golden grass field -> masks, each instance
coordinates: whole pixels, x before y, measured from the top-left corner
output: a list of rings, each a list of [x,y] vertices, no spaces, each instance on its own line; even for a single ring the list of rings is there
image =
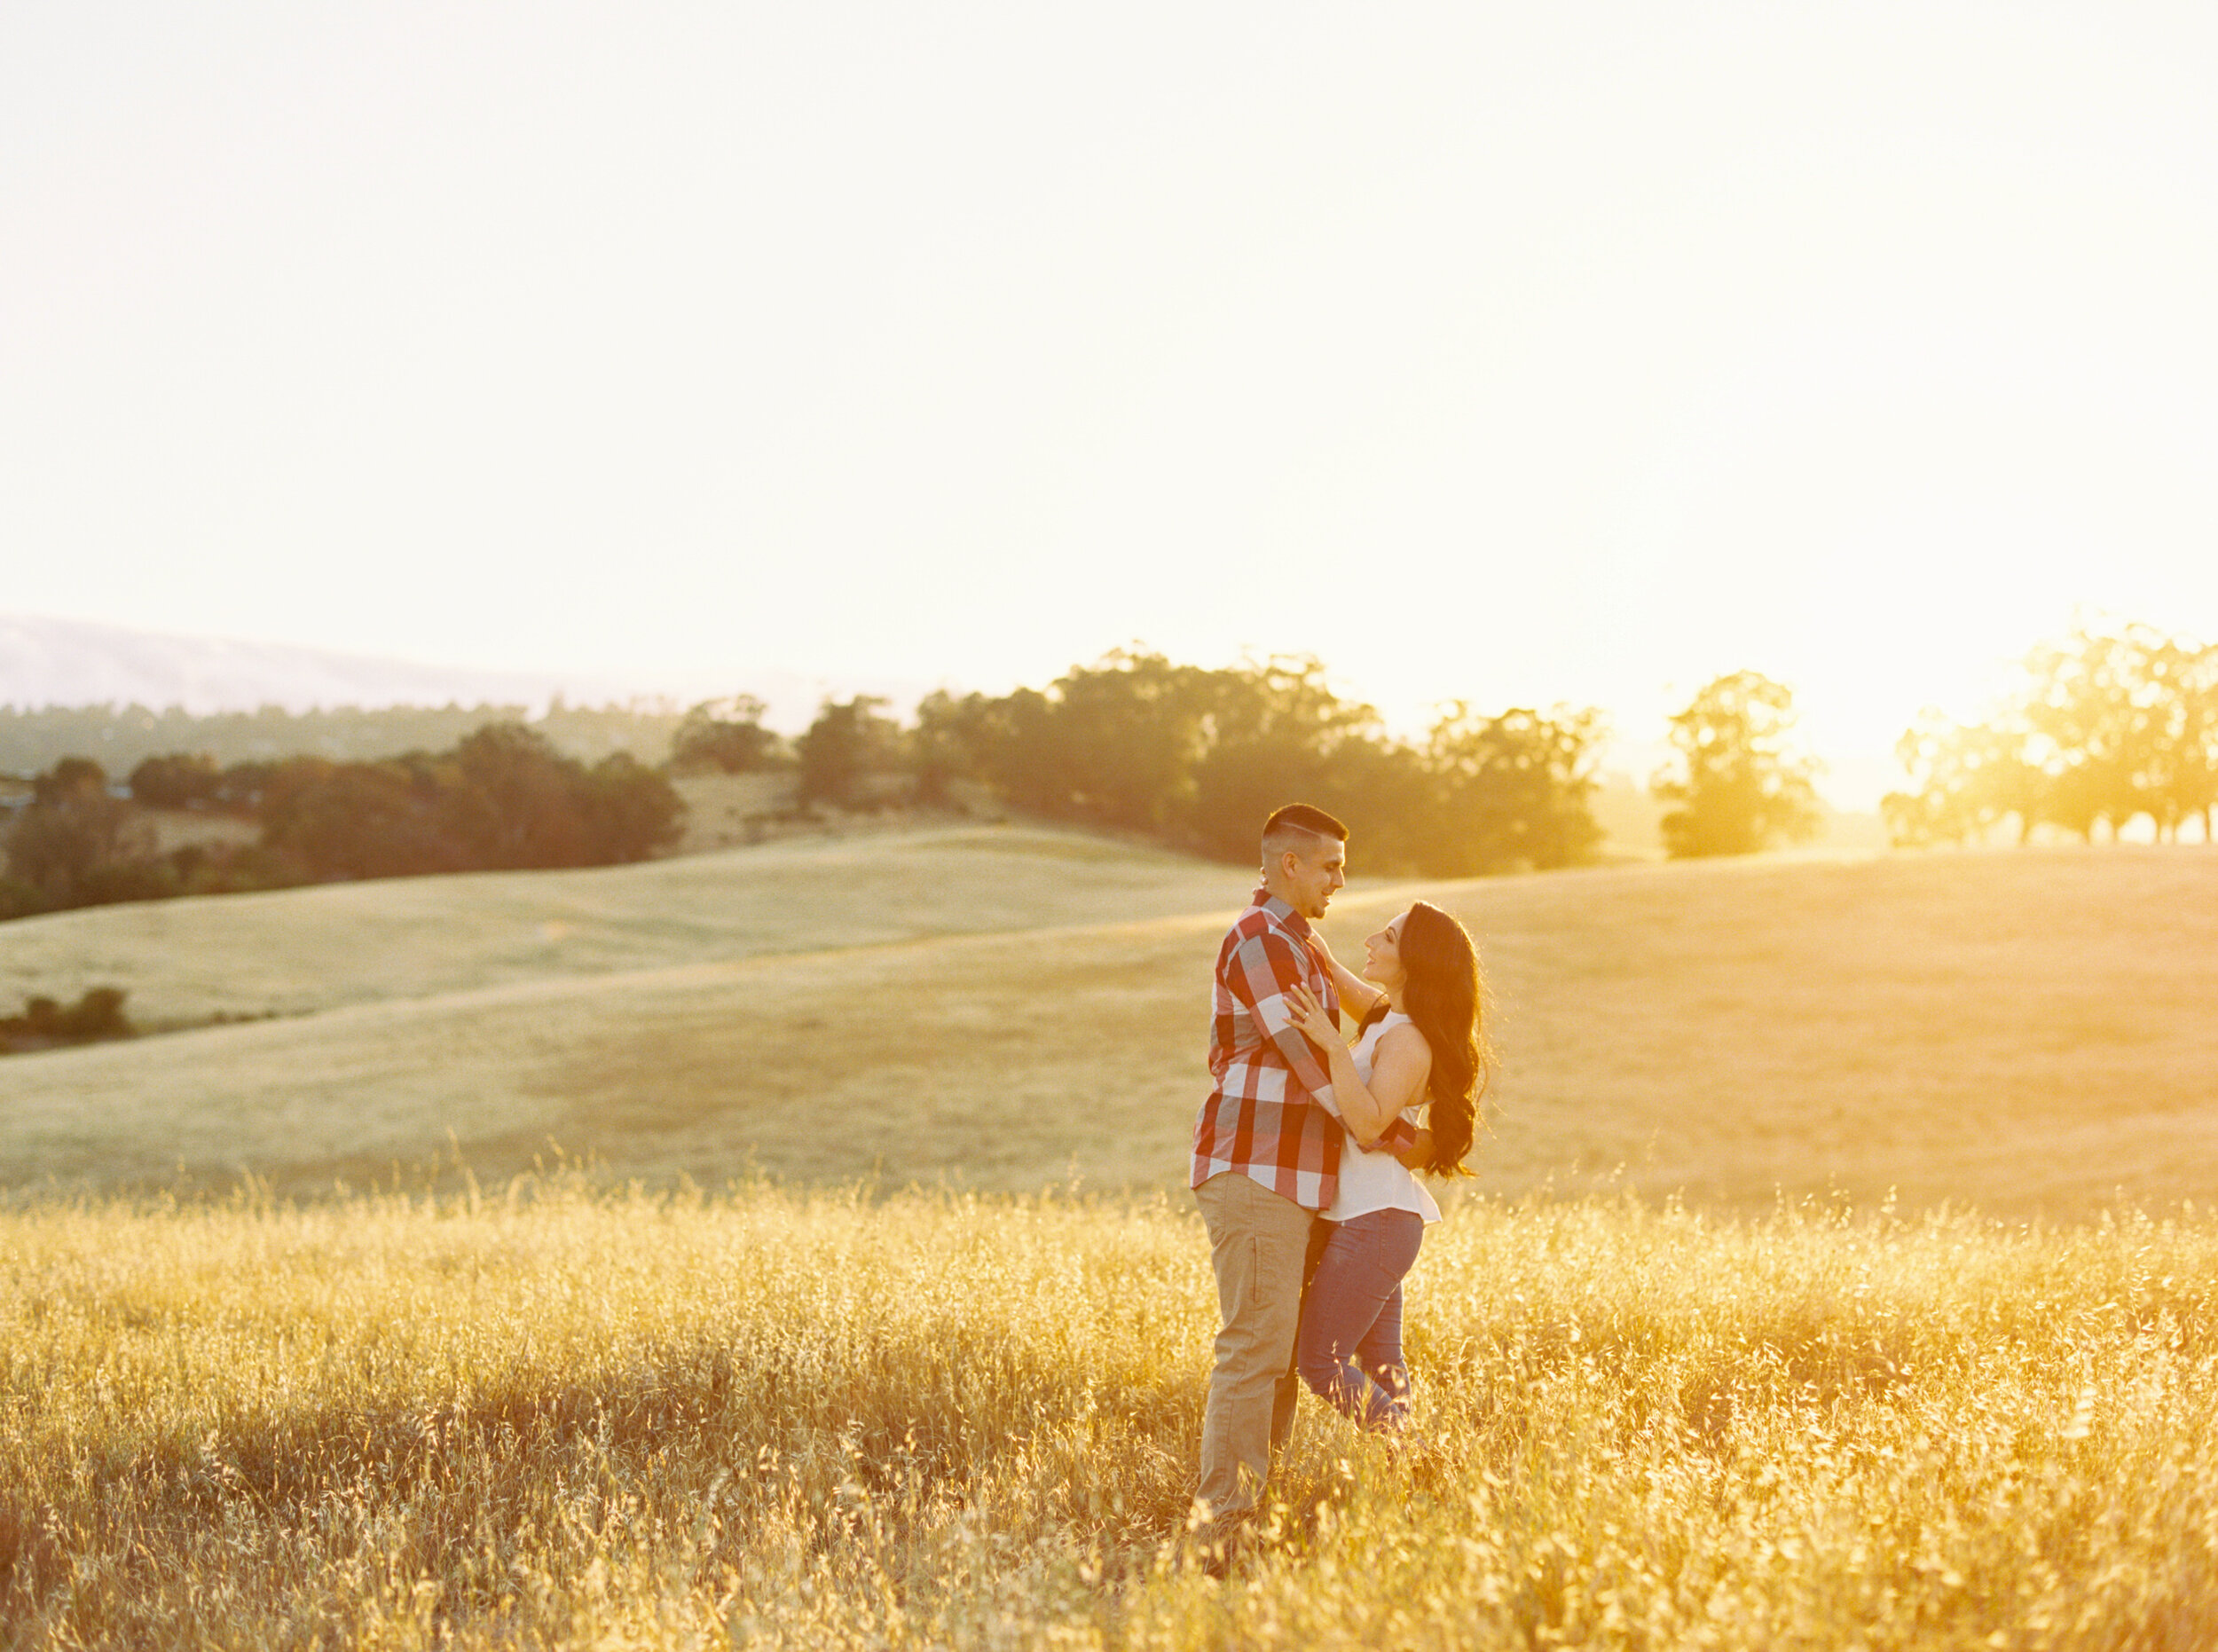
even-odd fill
[[[1564,1645],[1634,1648],[2190,1648],[2218,1641],[2218,1225],[2205,1216],[2038,1231],[1961,1216],[1902,1223],[1793,1211],[1731,1221],[1609,1201],[1467,1205],[1430,1237],[1410,1286],[1416,1443],[1394,1451],[1309,1400],[1260,1546],[1222,1584],[1181,1552],[1214,1314],[1204,1244],[1183,1206],[909,1194],[882,1201],[759,1189],[683,1199],[514,1184],[507,1199],[54,1207],[0,1215],[0,1643],[16,1647],[1445,1648]]]
[[[1182,1548],[1215,1314],[1203,1235],[1182,1187],[1216,939],[1247,885],[1232,870],[1026,828],[977,828],[760,848],[606,871],[395,882],[64,915],[0,930],[0,968],[20,992],[122,984],[151,1023],[279,1010],[284,1016],[0,1063],[0,1648],[2197,1648],[2218,1643],[2218,854],[2154,847],[1653,867],[1347,892],[1325,928],[1341,954],[1415,893],[1449,905],[1479,933],[1495,995],[1499,1116],[1409,1286],[1417,1438],[1390,1450],[1310,1401],[1260,1547],[1222,1583]],[[551,1137],[594,1167],[531,1173]]]
[[[390,1179],[455,1154],[489,1181],[527,1168],[554,1144],[624,1175],[715,1187],[751,1168],[800,1180],[953,1181],[977,1189],[1176,1187],[1205,1074],[1208,972],[1220,931],[1247,890],[1238,870],[1026,828],[964,828],[843,843],[788,843],[608,870],[401,880],[66,914],[6,926],[0,977],[64,997],[104,980],[130,987],[131,1012],[155,1024],[277,1009],[284,1019],[0,1061],[0,1187],[224,1181],[246,1169],[289,1196]],[[1482,940],[1503,1058],[1493,1129],[1475,1156],[1481,1192],[1616,1186],[1747,1209],[1804,1192],[2072,1218],[2128,1198],[2165,1202],[2218,1183],[2218,854],[2198,848],[2115,848],[1641,867],[1345,892],[1325,928],[1342,955],[1415,893],[1454,909]]]

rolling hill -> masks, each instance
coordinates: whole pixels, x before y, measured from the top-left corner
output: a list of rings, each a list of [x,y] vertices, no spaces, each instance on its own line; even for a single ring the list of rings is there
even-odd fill
[[[525,1167],[553,1141],[625,1176],[720,1183],[751,1168],[796,1179],[948,1180],[982,1188],[1182,1186],[1189,1127],[1203,1088],[1208,968],[1222,926],[1247,889],[1239,872],[1065,834],[983,828],[841,844],[786,845],[603,871],[416,880],[67,915],[8,927],[5,972],[55,987],[112,979],[153,1017],[278,1007],[287,1019],[0,1061],[0,1185],[114,1184],[251,1170],[295,1194],[426,1164],[454,1150],[486,1181]],[[1503,1061],[1474,1188],[1505,1193],[1609,1184],[1730,1208],[1768,1204],[1781,1192],[2076,1217],[2113,1200],[2206,1197],[2218,1173],[2218,855],[2201,849],[2117,848],[1610,869],[1531,877],[1349,889],[1325,928],[1342,955],[1415,893],[1454,909],[1482,940]]]
[[[1193,911],[1239,896],[1239,876],[1224,869],[1074,834],[1011,827],[974,827],[844,840],[796,839],[744,850],[582,870],[486,873],[325,885],[254,894],[114,906],[15,921],[0,932],[0,994],[72,996],[103,982],[127,987],[133,1016],[155,1027],[175,1027],[226,1016],[295,1015],[390,999],[424,999],[492,986],[929,938]]]

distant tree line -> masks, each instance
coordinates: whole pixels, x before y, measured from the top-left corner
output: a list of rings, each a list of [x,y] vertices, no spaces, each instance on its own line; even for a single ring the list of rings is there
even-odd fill
[[[862,807],[896,792],[918,804],[945,804],[958,782],[983,785],[1014,808],[1036,816],[1130,834],[1231,862],[1254,859],[1257,825],[1278,804],[1300,797],[1341,815],[1355,832],[1365,868],[1382,872],[1451,876],[1576,863],[1590,857],[1601,839],[1588,805],[1603,726],[1597,712],[1563,708],[1478,713],[1460,703],[1447,709],[1421,741],[1390,736],[1372,707],[1339,695],[1315,658],[1280,656],[1217,669],[1177,664],[1157,653],[1118,649],[1093,665],[1076,666],[1042,690],[1024,687],[1006,695],[927,695],[905,728],[869,696],[830,703],[794,747],[798,801]]]
[[[1315,657],[1281,655],[1207,669],[1134,648],[1072,669],[1043,688],[925,696],[905,723],[876,696],[827,698],[808,729],[790,739],[763,727],[764,703],[743,695],[665,714],[660,770],[616,749],[590,763],[562,751],[547,731],[559,717],[595,718],[604,736],[648,712],[552,711],[534,726],[505,718],[393,758],[146,751],[119,788],[95,758],[72,755],[39,774],[4,829],[0,917],[110,901],[418,873],[594,865],[639,860],[673,843],[685,810],[670,775],[782,771],[791,775],[793,810],[954,806],[980,790],[1033,816],[1115,831],[1235,863],[1253,858],[1256,824],[1278,804],[1302,798],[1348,820],[1367,870],[1453,877],[1591,861],[1602,839],[1592,809],[1604,720],[1593,708],[1478,710],[1452,702],[1419,739],[1392,735],[1372,706],[1340,695]],[[2207,839],[2218,792],[2218,651],[2132,625],[2076,632],[2028,656],[2025,691],[1987,723],[1953,724],[1929,713],[1898,747],[1915,784],[1883,805],[1897,843],[1962,842],[2010,822],[2022,839],[2048,824],[2088,838],[2148,815],[2164,838],[2197,817]],[[1793,695],[1784,685],[1745,670],[1716,678],[1670,720],[1673,761],[1651,782],[1672,857],[1736,854],[1810,838],[1821,822],[1812,760],[1792,746]],[[256,841],[158,848],[151,810],[223,813],[258,825]],[[463,715],[452,708],[302,716],[335,720],[316,737]],[[96,708],[83,714],[108,750],[133,717],[139,738],[185,715]],[[279,736],[293,714],[267,711],[237,720],[188,720],[257,741]],[[74,712],[0,711],[0,736],[53,728]]]
[[[589,766],[561,753],[539,729],[510,721],[483,726],[446,750],[361,762],[307,756],[220,765],[208,754],[160,754],[141,760],[121,797],[97,760],[68,757],[35,778],[31,797],[6,827],[0,917],[131,900],[277,887],[308,882],[467,870],[574,867],[636,861],[668,846],[679,832],[684,806],[665,775],[619,751]],[[259,823],[258,841],[234,846],[195,843],[161,852],[149,808],[226,814]]]
[[[1886,797],[1882,805],[1893,840],[1903,846],[1970,842],[2001,828],[2025,842],[2044,825],[2093,841],[2100,826],[2114,838],[2139,817],[2148,817],[2159,838],[2176,840],[2183,823],[2196,819],[2208,842],[2218,791],[2218,649],[2171,637],[2144,625],[2081,625],[2062,641],[2041,644],[2025,657],[2021,688],[1986,721],[1957,723],[1929,711],[1896,747],[1913,786]]]
[[[875,696],[826,700],[809,728],[790,742],[761,728],[762,704],[742,696],[689,710],[672,740],[673,768],[791,771],[798,809],[950,806],[964,786],[980,787],[1023,814],[1132,835],[1236,863],[1254,856],[1256,823],[1290,798],[1317,802],[1351,823],[1365,867],[1389,874],[1456,877],[1577,864],[1593,858],[1603,837],[1592,812],[1604,720],[1593,708],[1518,708],[1486,714],[1459,701],[1445,706],[1421,740],[1391,736],[1372,707],[1339,695],[1317,659],[1282,655],[1211,670],[1135,648],[1072,669],[1044,688],[1021,688],[1003,696],[928,694],[904,724]],[[1672,807],[1662,822],[1668,852],[1677,857],[1741,854],[1812,836],[1822,818],[1811,779],[1816,765],[1791,747],[1792,693],[1761,674],[1742,671],[1710,682],[1671,722],[1676,764],[1656,777],[1654,792]]]
[[[138,704],[35,707],[0,706],[0,774],[30,775],[72,753],[94,759],[112,775],[123,775],[147,757],[180,752],[206,753],[222,765],[314,755],[338,761],[381,759],[395,752],[442,751],[489,723],[528,722],[563,753],[590,763],[623,750],[649,766],[664,762],[684,714],[666,703],[574,707],[558,697],[535,720],[519,704],[317,708],[296,712],[273,704],[252,711],[194,713],[175,705],[158,710]]]

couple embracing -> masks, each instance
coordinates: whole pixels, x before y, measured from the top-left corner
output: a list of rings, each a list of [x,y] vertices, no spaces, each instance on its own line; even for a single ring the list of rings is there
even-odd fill
[[[1483,1086],[1477,958],[1469,936],[1451,915],[1420,901],[1367,939],[1361,976],[1341,966],[1312,927],[1344,882],[1347,828],[1325,811],[1297,803],[1276,811],[1262,829],[1262,885],[1224,940],[1216,964],[1210,1061],[1215,1085],[1196,1124],[1192,1179],[1209,1237],[1222,1316],[1203,1426],[1199,1485],[1214,1551],[1222,1558],[1261,1498],[1273,1451],[1287,1442],[1302,1383],[1367,1429],[1397,1431],[1408,1416],[1408,1381],[1401,1349],[1402,1283],[1439,1208],[1415,1174],[1458,1176],[1474,1139],[1478,1090]],[[1352,1049],[1341,1033],[1343,1010],[1360,1032]]]

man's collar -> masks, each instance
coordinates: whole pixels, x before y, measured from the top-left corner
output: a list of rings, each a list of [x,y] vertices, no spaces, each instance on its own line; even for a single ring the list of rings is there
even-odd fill
[[[1304,938],[1310,933],[1310,926],[1307,919],[1280,898],[1270,893],[1267,887],[1258,885],[1251,898],[1251,905],[1261,908],[1282,926]]]

